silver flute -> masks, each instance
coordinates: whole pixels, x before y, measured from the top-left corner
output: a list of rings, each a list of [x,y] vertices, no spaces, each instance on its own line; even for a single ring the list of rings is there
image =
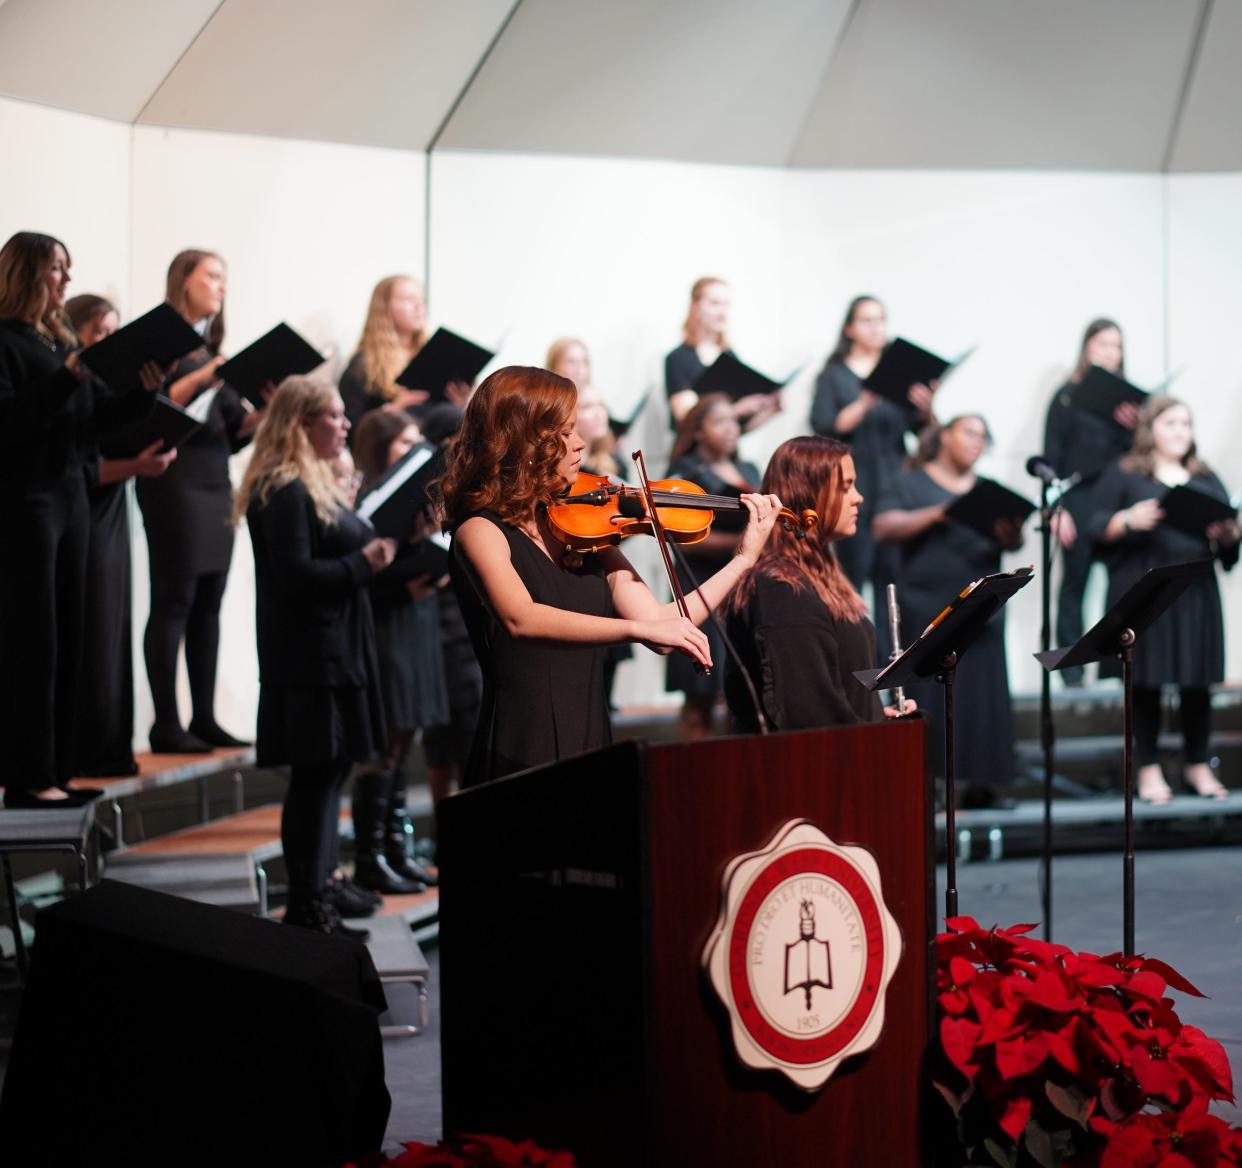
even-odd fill
[[[903,652],[900,641],[900,624],[901,616],[897,596],[895,583],[888,583],[887,588],[887,605],[890,636],[892,647],[889,658],[890,662],[896,660]],[[899,715],[904,713],[905,698],[903,688],[899,686],[892,691],[895,704]]]

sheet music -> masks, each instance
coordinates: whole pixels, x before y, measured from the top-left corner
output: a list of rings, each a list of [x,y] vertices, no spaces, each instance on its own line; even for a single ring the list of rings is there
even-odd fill
[[[369,520],[379,508],[435,454],[437,448],[429,446],[427,448],[416,452],[409,457],[397,473],[391,476],[377,488],[369,493],[355,512],[361,517]]]
[[[184,407],[184,412],[199,424],[205,424],[220,387],[217,386],[200,394],[188,405]]]

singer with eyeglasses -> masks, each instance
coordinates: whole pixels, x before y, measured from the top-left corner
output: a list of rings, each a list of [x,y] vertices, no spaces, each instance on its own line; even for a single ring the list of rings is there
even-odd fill
[[[751,685],[730,659],[725,676],[725,692],[736,728],[746,733],[758,731],[757,696],[770,729],[792,730],[875,722],[915,710],[913,700],[883,709],[879,696],[854,679],[853,672],[876,667],[876,635],[863,601],[838,561],[836,543],[855,535],[862,496],[849,446],[833,438],[810,436],[790,439],[776,449],[763,478],[761,493],[777,495],[791,510],[815,509],[821,521],[801,537],[777,525],[762,554],[726,601],[728,635],[743,663]]]

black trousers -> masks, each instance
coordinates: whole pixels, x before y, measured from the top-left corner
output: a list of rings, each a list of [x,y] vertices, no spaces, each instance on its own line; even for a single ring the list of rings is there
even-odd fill
[[[85,482],[81,468],[75,466],[53,484],[37,490],[4,484],[0,489],[0,522],[4,526],[7,560],[0,574],[0,728],[0,784],[36,791],[69,781],[74,760],[75,706],[81,654],[89,516]]]
[[[322,762],[293,765],[282,811],[281,839],[289,880],[290,895],[302,898],[320,896],[330,874],[336,865],[339,848],[339,823],[341,792],[351,764],[346,758]]]
[[[1211,728],[1211,695],[1208,687],[1182,687],[1180,691],[1180,714],[1184,746],[1184,760],[1187,765],[1208,762],[1209,748]],[[1159,763],[1158,739],[1161,717],[1161,690],[1156,687],[1134,686],[1135,758],[1138,767]]]
[[[156,724],[168,728],[181,726],[176,693],[177,664],[181,645],[184,640],[194,721],[214,725],[214,700],[220,631],[219,613],[227,579],[227,571],[195,575],[160,566],[153,560],[151,566],[151,607],[144,638],[144,656],[153,699]]]

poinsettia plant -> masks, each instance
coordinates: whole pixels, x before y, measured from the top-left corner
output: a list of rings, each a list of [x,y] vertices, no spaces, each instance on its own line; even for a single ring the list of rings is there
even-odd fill
[[[514,1142],[501,1137],[470,1134],[449,1136],[435,1145],[415,1142],[406,1143],[402,1152],[391,1159],[379,1154],[365,1159],[357,1165],[346,1165],[345,1168],[576,1168],[574,1158],[567,1152],[545,1150],[531,1141]]]
[[[933,1082],[955,1117],[962,1164],[1090,1168],[1184,1168],[1242,1164],[1242,1131],[1207,1113],[1211,1100],[1233,1100],[1231,1069],[1222,1046],[1195,1027],[1181,1024],[1166,990],[1204,996],[1171,966],[1150,957],[1080,953],[1031,937],[1032,925],[985,929],[970,917],[955,917],[937,939],[937,984],[940,1043],[933,1065]]]

